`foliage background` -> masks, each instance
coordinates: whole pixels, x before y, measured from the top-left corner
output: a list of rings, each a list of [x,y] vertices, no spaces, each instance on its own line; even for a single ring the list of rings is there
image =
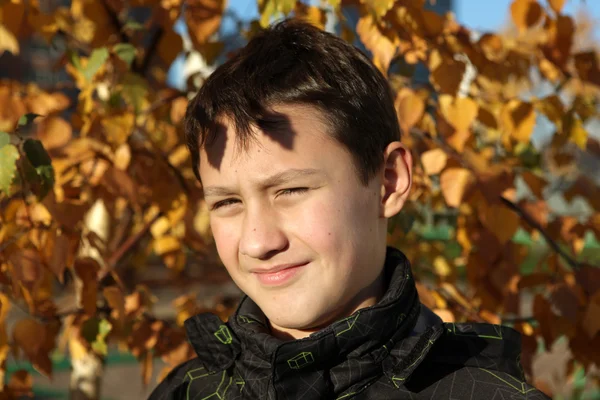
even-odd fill
[[[417,166],[410,205],[390,226],[389,242],[404,250],[412,261],[422,301],[447,321],[477,321],[511,325],[523,334],[522,363],[531,382],[555,398],[598,398],[600,351],[600,180],[599,105],[600,70],[592,20],[563,13],[564,0],[514,0],[510,4],[511,25],[498,32],[472,32],[449,15],[436,14],[426,0],[331,0],[313,3],[293,0],[258,0],[259,18],[248,23],[226,15],[238,28],[232,37],[218,36],[226,5],[223,0],[94,0],[48,1],[0,0],[0,47],[2,67],[10,65],[16,78],[0,81],[0,325],[1,399],[33,394],[40,398],[100,398],[102,392],[144,398],[143,391],[125,395],[134,386],[128,364],[135,363],[135,380],[150,388],[173,367],[193,355],[180,327],[187,316],[208,309],[227,319],[239,294],[218,262],[212,242],[207,214],[182,138],[181,122],[187,102],[211,71],[264,25],[284,15],[292,15],[333,31],[367,51],[397,92],[396,109]],[[52,74],[40,83],[31,83],[19,73],[24,66],[49,67],[30,50],[33,46],[49,50]],[[185,82],[182,88],[172,89],[166,83],[170,65],[183,51]],[[191,39],[185,42],[173,29],[181,17]],[[551,132],[545,140],[531,140],[540,125]]]

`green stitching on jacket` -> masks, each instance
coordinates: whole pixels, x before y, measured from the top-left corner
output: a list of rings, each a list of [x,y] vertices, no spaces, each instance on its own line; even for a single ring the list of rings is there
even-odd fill
[[[537,389],[535,388],[531,388],[527,390],[525,390],[526,382],[523,382],[517,379],[511,375],[506,374],[507,376],[511,378],[520,385],[520,387],[504,379],[492,372],[486,369],[482,368],[477,368],[488,373],[504,383],[510,387],[520,392],[521,394],[525,394],[531,391],[535,391]]]
[[[239,319],[243,321],[245,323],[255,323],[258,321],[253,320],[244,315],[239,315],[238,318]]]
[[[221,325],[218,331],[214,333],[215,336],[221,343],[226,344],[231,344],[232,342],[232,336],[227,326],[223,325]]]
[[[340,322],[345,321],[347,322],[348,326],[347,328],[341,331],[336,334],[336,337],[344,333],[349,331],[353,328],[358,317],[361,311],[357,311],[355,315],[346,318],[341,320]]]
[[[314,362],[314,358],[313,357],[312,352],[303,352],[287,360],[288,364],[291,369],[299,369],[304,367]]]
[[[240,389],[240,393],[241,393],[246,383],[243,378],[239,377],[238,377],[235,382],[236,385],[241,385]]]
[[[500,325],[492,325],[497,334],[497,336],[489,335],[480,335],[476,333],[465,333],[457,332],[456,329],[456,325],[453,323],[449,323],[447,324],[452,326],[452,329],[448,329],[448,333],[449,332],[457,336],[475,336],[483,338],[494,339],[499,340],[503,340],[502,330]]]
[[[336,398],[336,400],[339,400],[347,397],[356,394],[356,392],[350,392],[352,393],[348,393]]]
[[[199,400],[206,400],[216,396],[219,400],[223,400],[225,395],[233,380],[230,376],[228,382],[226,382],[227,371],[223,371],[222,374],[221,381],[218,386],[215,392],[204,397]],[[199,368],[188,372],[187,377],[190,377],[190,382],[187,389],[187,394],[186,396],[187,400],[190,400],[190,389],[193,381],[197,379],[205,377],[212,374],[206,373],[200,376],[192,377],[190,373],[196,371],[204,369],[205,368]],[[223,389],[222,387],[226,383],[226,385]]]

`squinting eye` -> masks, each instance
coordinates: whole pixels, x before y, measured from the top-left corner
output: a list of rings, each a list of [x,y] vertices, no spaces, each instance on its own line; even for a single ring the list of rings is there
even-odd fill
[[[284,189],[278,192],[279,195],[286,195],[299,194],[307,192],[309,189],[305,187],[299,187],[301,188],[296,188]]]
[[[235,199],[225,199],[227,200],[223,200],[216,203],[211,207],[211,210],[215,210],[219,208],[225,207],[235,203],[239,201]]]

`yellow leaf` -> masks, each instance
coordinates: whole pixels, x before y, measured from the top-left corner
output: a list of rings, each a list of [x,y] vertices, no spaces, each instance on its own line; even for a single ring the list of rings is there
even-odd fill
[[[192,41],[195,46],[205,44],[209,39],[220,27],[221,21],[226,4],[226,0],[188,0],[186,4],[184,15]]]
[[[505,132],[519,142],[528,143],[534,128],[536,120],[536,115],[533,106],[529,103],[513,99],[502,108],[501,117]]]
[[[468,131],[472,123],[478,115],[478,106],[476,102],[470,98],[462,97],[455,98],[455,97],[448,95],[441,95],[439,99],[440,110],[445,119],[458,131],[461,132]]]
[[[539,21],[543,14],[542,8],[536,0],[514,0],[510,7],[512,19],[520,32],[524,32],[529,28],[535,25]]]
[[[15,55],[19,55],[19,45],[18,41],[12,32],[11,32],[2,25],[0,23],[0,57],[4,51],[8,51]]]
[[[583,126],[583,124],[579,118],[573,117],[573,123],[570,124],[568,136],[570,141],[576,144],[580,149],[585,150],[587,143],[588,133]]]
[[[443,196],[448,206],[456,208],[460,206],[467,191],[470,187],[473,181],[473,176],[469,170],[462,168],[450,168],[444,171],[443,171],[440,177],[440,185]]]
[[[130,163],[131,159],[131,151],[130,147],[126,142],[118,147],[115,151],[114,160],[114,164],[117,169],[125,171],[128,167]]]
[[[422,98],[417,95],[414,91],[408,88],[402,88],[398,93],[395,102],[395,107],[397,112],[400,125],[403,133],[408,134],[413,126],[419,122],[423,115],[425,108],[425,104]]]
[[[427,175],[433,175],[438,174],[444,169],[446,165],[448,160],[448,156],[442,149],[436,148],[437,149],[432,149],[425,152],[421,155],[421,161],[423,165],[424,170]]]
[[[548,2],[553,11],[558,14],[560,13],[563,7],[566,0],[548,0]]]
[[[356,26],[357,33],[367,49],[373,54],[373,62],[386,77],[387,71],[397,49],[397,39],[391,31],[382,32],[375,21],[372,15],[368,14],[360,18]]]
[[[134,124],[134,115],[131,113],[124,113],[102,118],[101,124],[104,129],[107,140],[111,143],[118,146],[125,143],[132,132]]]
[[[172,236],[162,236],[154,241],[154,247],[153,245],[154,250],[157,255],[162,255],[171,252],[179,250],[181,247],[181,242],[176,237]]]
[[[434,270],[437,275],[444,278],[449,276],[452,272],[452,269],[445,257],[441,256],[437,256],[433,261]]]
[[[299,2],[296,5],[295,14],[296,18],[301,19],[321,29],[325,29],[326,15],[322,9],[316,6],[308,6],[303,3]]]

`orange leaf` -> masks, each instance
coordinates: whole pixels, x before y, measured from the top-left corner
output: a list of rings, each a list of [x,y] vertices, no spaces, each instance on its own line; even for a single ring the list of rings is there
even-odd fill
[[[103,294],[109,306],[116,314],[116,319],[123,319],[125,316],[125,298],[120,288],[116,286],[111,286],[103,288]]]
[[[450,168],[441,173],[440,179],[440,185],[443,196],[449,207],[459,207],[462,203],[464,197],[473,182],[473,176],[469,170],[462,168]]]
[[[413,126],[419,122],[423,115],[425,108],[425,104],[422,98],[421,98],[412,90],[408,88],[402,88],[398,94],[395,101],[395,105],[400,125],[403,133],[408,134]]]
[[[17,370],[12,374],[7,386],[10,391],[12,395],[14,395],[18,398],[25,397],[29,397],[33,396],[32,388],[33,386],[33,379],[29,372],[25,370]]]
[[[548,0],[548,2],[553,11],[558,14],[560,13],[564,5],[566,0]]]
[[[188,102],[187,98],[182,96],[173,100],[171,104],[170,116],[172,124],[176,125],[180,123],[185,115]]]
[[[90,316],[94,315],[96,311],[98,279],[98,273],[100,266],[97,261],[89,257],[76,259],[74,268],[77,275],[82,282],[78,295],[79,295],[81,306],[86,314]]]
[[[516,232],[520,224],[520,218],[515,212],[500,204],[489,204],[485,201],[481,201],[479,208],[479,218],[483,225],[498,238],[499,242],[503,244],[510,240]]]
[[[465,63],[453,60],[452,58],[442,56],[442,55],[437,49],[432,50],[428,61],[428,65],[431,72],[430,76],[430,80],[436,89],[442,93],[453,95],[457,93],[460,84],[463,78],[466,68]]]
[[[171,29],[166,29],[164,33],[161,37],[158,44],[157,49],[158,55],[164,62],[169,67],[175,59],[183,49],[183,43],[181,37],[175,32]]]
[[[35,359],[44,342],[45,334],[45,325],[34,319],[29,318],[27,319],[22,319],[16,322],[13,328],[13,340],[17,346],[23,350],[27,357],[32,361]]]
[[[427,151],[421,155],[421,161],[423,165],[424,170],[427,175],[432,175],[439,174],[445,167],[448,161],[448,157],[446,153],[441,149],[437,148],[438,149],[432,149]]]
[[[43,119],[38,129],[38,136],[46,149],[49,150],[65,146],[72,138],[72,128],[70,124],[62,118],[53,116]]]
[[[538,176],[529,171],[524,171],[521,176],[526,183],[529,187],[533,194],[539,199],[543,199],[543,190],[547,184],[547,181],[541,177]]]
[[[543,14],[542,8],[536,0],[514,0],[510,7],[511,14],[513,21],[521,33],[534,25],[539,21]]]
[[[184,15],[192,41],[196,47],[205,44],[209,39],[219,28],[223,14],[226,2],[225,0],[188,0],[186,4]]]
[[[600,330],[600,292],[597,292],[590,300],[582,321],[583,327],[587,335],[591,340]]]

